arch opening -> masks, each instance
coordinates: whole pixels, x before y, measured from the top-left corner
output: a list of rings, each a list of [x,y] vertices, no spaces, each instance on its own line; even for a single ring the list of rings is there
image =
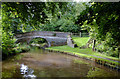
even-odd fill
[[[31,39],[29,43],[29,44],[33,46],[44,47],[45,48],[50,46],[50,44],[46,39],[38,37]]]

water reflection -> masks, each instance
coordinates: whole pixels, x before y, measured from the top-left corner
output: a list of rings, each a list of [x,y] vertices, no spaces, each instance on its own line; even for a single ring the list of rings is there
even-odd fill
[[[119,77],[120,73],[117,72],[103,66],[97,64],[91,61],[86,60],[81,58],[79,58],[72,56],[64,54],[58,53],[54,53],[41,50],[37,51],[36,51],[25,53],[21,53],[22,58],[16,61],[12,61],[12,59],[17,60],[14,58],[10,59],[2,62],[2,77],[5,78],[20,78],[22,77],[26,79],[35,79],[37,77]]]
[[[28,78],[35,79],[36,76],[33,74],[34,70],[30,68],[27,68],[29,67],[23,64],[21,64],[21,69],[20,67],[21,74],[25,75],[22,77]]]

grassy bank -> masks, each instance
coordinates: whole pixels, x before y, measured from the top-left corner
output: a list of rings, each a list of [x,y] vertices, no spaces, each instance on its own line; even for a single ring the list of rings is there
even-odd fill
[[[97,52],[94,51],[90,48],[82,49],[78,48],[80,47],[84,45],[86,45],[87,41],[88,43],[89,37],[72,37],[73,40],[79,47],[77,48],[72,48],[66,45],[64,46],[58,46],[46,48],[46,49],[51,50],[57,51],[64,52],[66,53],[67,51],[67,53],[77,55],[77,56],[91,59],[100,60],[100,61],[110,63],[111,66],[111,63],[117,65],[119,65],[119,63],[115,61],[120,61],[118,58],[114,57],[108,56],[105,54],[104,54]]]
[[[85,49],[73,48],[72,48],[66,45],[67,46],[58,46],[46,48],[47,49],[57,51],[59,51],[71,53],[77,55],[79,55],[81,57],[91,58],[98,59],[104,61],[106,61],[110,63],[114,63],[114,64],[118,65],[118,63],[114,61],[110,61],[113,60],[119,61],[119,59],[114,57],[107,56],[103,54],[97,52],[91,51],[93,50],[89,48]],[[102,59],[105,58],[111,59],[112,60]],[[99,57],[103,57],[104,58],[99,58]],[[99,56],[97,57],[94,56]]]
[[[46,49],[58,51],[71,53],[72,54],[79,55],[80,57],[91,58],[96,59],[107,62],[112,63],[118,65],[119,65],[118,62],[115,61],[120,61],[118,58],[109,56],[108,55],[93,51],[92,50],[91,48],[82,49],[78,48],[80,47],[84,45],[88,42],[89,38],[90,37],[72,37],[73,40],[79,47],[77,48],[72,48],[66,45],[64,46],[58,46],[46,48]]]
[[[87,41],[88,43],[89,37],[72,37],[72,38],[75,43],[76,44],[80,47],[84,45],[86,45]]]

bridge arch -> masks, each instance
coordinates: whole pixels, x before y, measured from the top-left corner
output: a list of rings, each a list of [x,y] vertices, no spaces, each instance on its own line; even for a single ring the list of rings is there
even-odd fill
[[[30,41],[35,38],[42,38],[46,40],[48,44],[48,47],[53,46],[54,46],[69,45],[71,48],[71,44],[73,43],[69,42],[72,40],[67,38],[70,38],[68,36],[71,34],[67,32],[59,32],[45,31],[31,31],[33,32],[29,32],[18,34],[16,34],[15,37],[17,39],[17,43],[23,42],[21,43],[25,42],[29,44]]]
[[[38,44],[46,43],[48,45],[45,47],[50,47],[51,45],[47,39],[40,37],[33,37],[35,38],[31,38],[28,43],[29,44],[33,44],[31,43]]]

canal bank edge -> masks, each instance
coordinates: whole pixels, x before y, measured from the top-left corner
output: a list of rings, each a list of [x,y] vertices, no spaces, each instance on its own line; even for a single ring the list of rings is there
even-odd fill
[[[115,70],[120,71],[120,63],[112,61],[106,59],[94,57],[92,56],[79,53],[73,52],[72,53],[68,51],[64,51],[55,49],[45,48],[46,51],[52,52],[61,53],[74,56],[77,57],[78,57],[88,60],[96,62],[96,63],[107,67]]]

